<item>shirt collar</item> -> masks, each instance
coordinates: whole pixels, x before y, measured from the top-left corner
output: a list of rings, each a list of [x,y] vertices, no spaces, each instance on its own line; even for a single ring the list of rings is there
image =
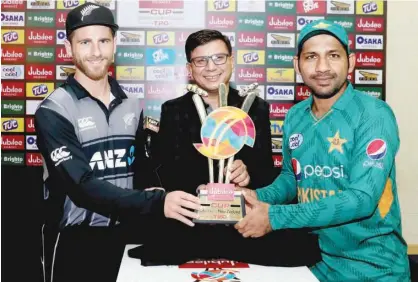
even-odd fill
[[[74,92],[78,99],[82,99],[88,97],[92,97],[92,95],[74,78],[74,74],[70,74],[72,75],[69,75],[65,83],[74,89]],[[111,89],[110,90],[112,94],[117,99],[125,99],[128,97],[127,96],[115,79],[109,76],[108,77],[108,81]]]

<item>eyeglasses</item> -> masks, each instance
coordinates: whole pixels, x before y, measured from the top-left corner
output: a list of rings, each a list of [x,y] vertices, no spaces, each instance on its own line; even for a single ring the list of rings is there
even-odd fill
[[[215,65],[222,65],[226,63],[227,59],[230,56],[227,54],[222,53],[220,54],[216,54],[208,56],[202,56],[196,57],[192,59],[191,60],[196,67],[204,67],[208,65],[209,59],[211,59]]]

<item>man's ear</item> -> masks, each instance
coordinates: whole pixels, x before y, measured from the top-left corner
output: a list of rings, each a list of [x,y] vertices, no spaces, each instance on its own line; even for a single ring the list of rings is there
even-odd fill
[[[234,65],[235,60],[234,56],[232,53],[230,57],[232,68],[232,72],[234,72],[235,68],[235,63]]]
[[[296,56],[294,56],[293,59],[293,65],[296,72],[296,73],[300,75],[299,64],[299,58]]]
[[[348,73],[352,73],[354,70],[356,62],[356,57],[355,53],[350,53],[350,55],[348,57]]]
[[[186,63],[186,67],[188,71],[189,72],[192,79],[193,81],[194,79],[192,69],[191,63]]]
[[[65,47],[67,55],[70,55],[68,56],[72,57],[72,53],[71,44],[69,40],[67,39],[65,39],[64,42]]]

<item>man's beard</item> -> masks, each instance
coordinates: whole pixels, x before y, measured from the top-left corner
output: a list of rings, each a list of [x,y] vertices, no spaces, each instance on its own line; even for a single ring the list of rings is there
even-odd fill
[[[314,91],[312,87],[312,95],[317,98],[320,99],[329,99],[333,97],[346,85],[347,81],[348,80],[344,80],[340,85],[335,87],[331,92],[324,94],[319,94]]]
[[[97,69],[99,70],[92,71],[92,69],[88,68],[87,63],[87,59],[82,59],[75,57],[73,61],[76,67],[85,75],[91,79],[96,81],[105,78],[108,73],[109,66],[111,65],[111,61],[107,57],[93,58],[88,58],[92,60],[97,59],[102,60],[102,59],[106,61],[106,63],[103,68]]]

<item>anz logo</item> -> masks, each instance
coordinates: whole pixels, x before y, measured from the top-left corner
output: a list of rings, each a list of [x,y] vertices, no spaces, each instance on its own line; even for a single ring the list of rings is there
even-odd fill
[[[100,170],[104,170],[108,168],[121,168],[126,167],[132,165],[135,159],[135,146],[132,145],[129,150],[127,156],[125,157],[127,150],[125,149],[118,149],[103,151],[99,151],[95,152],[90,160],[90,166],[92,170],[96,169]]]

